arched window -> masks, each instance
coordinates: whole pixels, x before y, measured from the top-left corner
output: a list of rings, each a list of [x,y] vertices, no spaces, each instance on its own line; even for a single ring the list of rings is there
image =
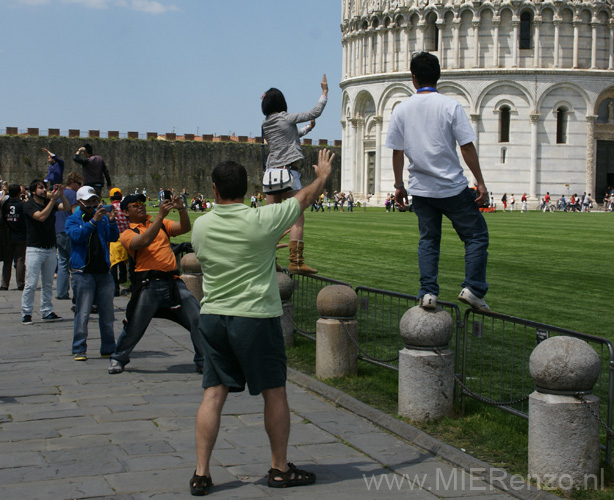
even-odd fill
[[[499,120],[499,142],[504,143],[509,142],[510,134],[510,106],[505,105],[500,108],[499,113],[500,113]]]
[[[424,45],[427,52],[433,52],[438,51],[438,30],[436,24],[437,16],[432,12],[427,15],[426,21]]]
[[[531,16],[530,12],[523,12],[520,17],[520,24],[519,49],[531,49]]]
[[[556,131],[556,144],[566,144],[567,142],[568,111],[566,107],[562,106],[557,109],[556,114],[556,122],[557,126]]]

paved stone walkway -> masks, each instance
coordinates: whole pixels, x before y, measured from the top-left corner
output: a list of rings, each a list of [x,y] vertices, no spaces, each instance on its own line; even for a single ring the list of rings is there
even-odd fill
[[[107,374],[108,359],[100,358],[97,316],[90,318],[88,361],[76,363],[71,357],[72,317],[70,301],[54,301],[55,312],[65,320],[43,325],[38,310],[40,293],[36,293],[34,325],[21,325],[20,303],[22,294],[13,287],[10,291],[0,291],[0,337],[2,341],[0,368],[0,500],[101,498],[128,499],[152,499],[191,498],[188,483],[195,467],[194,423],[203,390],[192,363],[192,348],[188,332],[170,322],[155,319],[135,351],[126,373],[115,375]],[[213,458],[214,497],[225,499],[277,498],[282,499],[422,499],[451,498],[499,500],[513,497],[453,466],[443,458],[466,468],[488,466],[356,401],[308,377],[292,372],[288,389],[292,418],[289,460],[318,474],[317,484],[307,487],[275,490],[266,486],[265,474],[270,466],[268,443],[263,426],[262,398],[242,394],[230,394]],[[517,498],[550,498],[545,492],[507,490]],[[127,298],[115,298],[117,338]],[[313,390],[338,401],[336,405]],[[342,407],[355,408],[363,417]],[[421,445],[411,444],[400,435]]]

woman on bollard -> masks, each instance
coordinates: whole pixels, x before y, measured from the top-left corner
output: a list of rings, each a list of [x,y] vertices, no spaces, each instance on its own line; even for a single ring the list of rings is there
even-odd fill
[[[293,179],[293,189],[282,193],[266,195],[267,204],[274,203],[280,203],[285,199],[292,197],[302,186],[300,180],[301,175],[300,168],[304,159],[300,144],[300,137],[312,130],[315,125],[315,119],[321,115],[327,102],[328,86],[325,73],[321,82],[322,93],[315,107],[307,112],[289,114],[283,93],[275,88],[268,89],[262,97],[262,111],[265,116],[262,127],[263,135],[269,146],[269,153],[266,164],[267,171],[273,169],[289,169]],[[303,250],[304,246],[303,239],[304,216],[302,214],[290,231],[290,240],[289,244],[290,256],[289,271],[293,274],[313,274],[318,272],[304,263]],[[296,124],[310,122],[307,126],[299,130]]]

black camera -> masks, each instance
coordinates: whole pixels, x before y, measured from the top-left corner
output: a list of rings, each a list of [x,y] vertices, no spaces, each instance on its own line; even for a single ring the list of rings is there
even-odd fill
[[[172,198],[172,192],[169,190],[165,190],[164,193],[164,199],[167,200],[171,200]]]

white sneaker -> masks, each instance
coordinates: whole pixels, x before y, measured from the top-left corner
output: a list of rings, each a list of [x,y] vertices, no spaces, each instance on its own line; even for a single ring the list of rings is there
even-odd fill
[[[435,309],[437,305],[438,296],[434,294],[427,293],[420,298],[420,306],[424,309]]]
[[[459,300],[464,303],[477,310],[487,311],[491,310],[483,298],[478,298],[470,289],[466,287],[461,292],[458,297]]]

